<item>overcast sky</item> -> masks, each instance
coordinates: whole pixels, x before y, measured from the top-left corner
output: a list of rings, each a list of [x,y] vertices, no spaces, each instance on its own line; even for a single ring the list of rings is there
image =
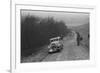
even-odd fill
[[[36,11],[32,10],[34,11],[28,10],[22,10],[21,12],[22,16],[31,15],[33,15],[44,18],[47,17],[53,17],[54,19],[59,21],[60,20],[64,21],[65,22],[67,26],[76,26],[89,23],[89,14],[87,13],[81,13],[67,12],[55,12],[41,11]]]

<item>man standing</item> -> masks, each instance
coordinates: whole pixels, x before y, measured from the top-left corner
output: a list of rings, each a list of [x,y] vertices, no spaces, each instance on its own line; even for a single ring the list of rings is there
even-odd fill
[[[80,32],[76,32],[77,36],[76,42],[77,40],[77,46],[81,45],[80,44],[80,40],[81,42],[82,38],[79,33]]]

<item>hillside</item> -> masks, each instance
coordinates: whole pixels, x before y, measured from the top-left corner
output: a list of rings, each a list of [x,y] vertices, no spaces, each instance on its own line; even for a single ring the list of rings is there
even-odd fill
[[[81,37],[82,35],[83,40],[81,41],[81,45],[82,45],[87,48],[88,52],[89,50],[89,35],[90,37],[89,28],[89,24],[90,23],[78,26],[69,27],[70,29],[80,33]]]

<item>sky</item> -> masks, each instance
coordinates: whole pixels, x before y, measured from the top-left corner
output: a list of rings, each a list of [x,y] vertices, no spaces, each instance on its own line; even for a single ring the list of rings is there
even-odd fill
[[[89,13],[80,13],[76,12],[78,13],[74,12],[60,12],[46,11],[41,11],[27,10],[21,10],[21,15],[24,16],[29,15],[33,15],[44,18],[49,17],[53,17],[55,20],[60,21],[60,20],[66,22],[64,23],[68,26],[76,26],[86,24],[90,23],[89,22]]]

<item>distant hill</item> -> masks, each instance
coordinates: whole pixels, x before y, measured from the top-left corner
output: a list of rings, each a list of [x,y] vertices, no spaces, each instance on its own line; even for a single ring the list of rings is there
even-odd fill
[[[89,24],[82,24],[84,25],[74,26],[70,26],[69,28],[75,31],[80,32],[80,34],[83,33],[88,33],[89,31]]]

